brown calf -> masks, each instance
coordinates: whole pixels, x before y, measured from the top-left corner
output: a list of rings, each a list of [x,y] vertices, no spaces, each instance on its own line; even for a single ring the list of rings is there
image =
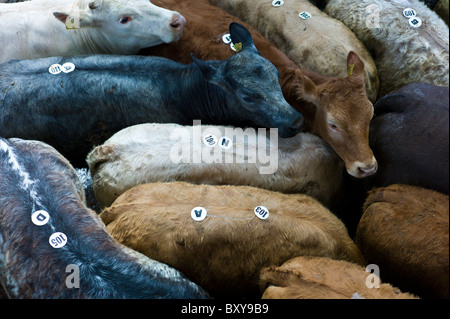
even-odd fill
[[[373,276],[370,272],[366,272],[364,267],[350,262],[339,260],[334,260],[324,257],[299,257],[289,260],[279,267],[274,266],[263,269],[261,273],[260,282],[260,288],[264,292],[262,298],[265,299],[416,299],[416,297],[408,293],[404,293],[388,284],[379,282],[379,277],[376,282],[369,276]]]
[[[111,235],[123,244],[159,261],[164,262],[179,270],[192,280],[196,280],[212,295],[217,297],[231,296],[235,297],[254,296],[259,295],[258,278],[261,269],[273,265],[278,265],[294,257],[306,255],[327,257],[346,260],[364,264],[361,254],[348,235],[344,224],[328,210],[311,197],[299,194],[288,195],[246,186],[221,186],[197,185],[180,182],[154,183],[139,185],[122,194],[110,207],[105,209],[100,215]],[[199,209],[191,211],[199,206],[204,208],[207,212],[206,218],[201,221],[194,221],[191,214],[200,213]],[[269,210],[267,219],[259,219],[254,211],[257,206],[263,206]]]
[[[231,22],[237,22],[241,23],[250,30],[256,47],[263,56],[272,62],[278,70],[283,93],[286,99],[291,105],[305,116],[307,130],[319,136],[329,143],[336,152],[344,161],[349,174],[359,178],[369,176],[376,172],[377,164],[368,143],[368,135],[369,123],[373,114],[372,105],[366,94],[364,84],[364,63],[357,54],[349,50],[343,53],[341,68],[345,74],[348,64],[354,65],[352,76],[340,77],[329,77],[301,70],[297,65],[252,27],[217,7],[210,5],[207,0],[154,0],[153,4],[167,8],[176,8],[186,18],[187,22],[181,37],[176,43],[166,44],[144,50],[141,54],[157,55],[166,57],[184,63],[191,63],[190,52],[200,59],[223,60],[235,53],[229,46],[223,43],[222,36],[227,33]]]
[[[358,226],[356,240],[357,244],[369,262],[379,265],[381,279],[397,286],[401,289],[415,294],[424,298],[449,298],[449,196],[434,191],[414,186],[396,184],[388,187],[378,188],[371,191],[363,207],[364,213]]]

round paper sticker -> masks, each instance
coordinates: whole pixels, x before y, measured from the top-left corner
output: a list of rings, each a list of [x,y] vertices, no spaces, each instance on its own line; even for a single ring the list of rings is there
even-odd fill
[[[284,1],[280,0],[273,0],[272,2],[272,6],[277,7],[278,7],[284,4]]]
[[[49,244],[54,248],[60,248],[66,245],[67,241],[67,237],[64,233],[60,232],[56,232],[52,234],[49,239]]]
[[[45,211],[43,210],[39,210],[37,211],[36,211],[32,214],[31,219],[34,224],[38,226],[46,225],[50,218],[49,214]]]
[[[414,9],[411,8],[407,8],[403,10],[403,13],[404,17],[408,18],[415,17],[416,15],[416,13]]]
[[[265,218],[266,220],[269,216],[269,211],[266,207],[262,206],[257,206],[256,208],[255,206],[254,212],[257,217],[264,220]]]
[[[196,207],[191,210],[191,217],[196,221],[201,221],[205,219],[207,215],[207,212],[205,208],[201,207]]]
[[[311,14],[305,11],[299,13],[299,17],[305,20],[309,19],[311,18]]]
[[[204,144],[210,147],[214,147],[217,143],[218,140],[217,137],[211,134],[203,136],[203,140]]]
[[[54,74],[58,74],[62,72],[62,66],[59,64],[54,64],[50,66],[48,70],[50,72],[48,73]]]
[[[230,137],[224,136],[220,138],[219,143],[220,147],[224,149],[228,149],[232,147],[233,144],[231,139],[229,138]]]
[[[422,20],[418,17],[414,17],[409,19],[409,25],[412,27],[417,28],[421,26],[422,24]]]
[[[64,63],[61,68],[64,73],[68,73],[73,71],[74,69],[75,71],[75,65],[73,63],[67,62],[68,63]]]
[[[225,34],[222,37],[223,42],[226,44],[228,44],[232,42],[231,37],[229,33]]]

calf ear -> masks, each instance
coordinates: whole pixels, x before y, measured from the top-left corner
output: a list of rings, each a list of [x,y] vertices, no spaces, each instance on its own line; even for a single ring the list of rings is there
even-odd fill
[[[364,63],[356,53],[352,51],[350,51],[347,58],[347,75],[350,76],[362,76],[364,72]]]
[[[242,50],[252,50],[258,53],[259,53],[257,49],[254,44],[251,34],[247,28],[240,24],[235,22],[232,22],[229,27],[231,39],[234,44],[236,45],[239,43],[243,44],[242,45]]]
[[[318,89],[314,82],[307,76],[303,74],[300,70],[296,70],[295,72],[295,76],[297,87],[297,95],[301,97],[304,100],[310,102],[314,104],[317,104]]]
[[[57,12],[53,12],[53,15],[60,21],[65,24],[66,23],[66,19],[67,19],[69,15],[67,13]]]
[[[66,28],[70,29],[74,29],[82,27],[86,27],[93,26],[93,22],[92,15],[93,14],[88,11],[84,10],[76,10],[72,12],[53,12],[53,15],[60,21],[66,25]]]
[[[219,85],[223,84],[223,78],[221,75],[221,70],[213,66],[209,63],[198,59],[191,53],[191,57],[193,60],[193,64],[197,66],[199,68],[206,80],[215,84]]]

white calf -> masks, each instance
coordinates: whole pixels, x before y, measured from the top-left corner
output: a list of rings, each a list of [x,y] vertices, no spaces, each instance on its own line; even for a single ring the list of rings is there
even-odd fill
[[[20,3],[0,4],[0,43],[5,44],[0,51],[0,62],[12,59],[29,59],[52,56],[68,56],[99,53],[122,54],[130,54],[137,53],[140,49],[174,41],[180,37],[186,20],[179,13],[158,7],[146,0],[34,0]]]
[[[292,138],[279,139],[271,133],[270,140],[263,131],[259,135],[253,128],[244,129],[219,126],[182,126],[174,124],[143,124],[126,128],[114,135],[102,145],[93,149],[87,158],[93,181],[94,192],[101,205],[108,206],[120,195],[134,186],[145,183],[181,181],[199,184],[226,185],[246,185],[286,193],[302,193],[312,196],[326,205],[331,206],[339,193],[343,182],[344,166],[342,161],[328,145],[319,138],[309,133],[302,133]],[[213,141],[215,136],[216,144],[212,147],[206,145],[209,141]],[[228,143],[221,137],[227,137],[231,139]]]

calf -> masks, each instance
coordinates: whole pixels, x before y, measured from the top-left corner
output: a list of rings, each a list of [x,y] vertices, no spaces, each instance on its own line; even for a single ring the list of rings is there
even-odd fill
[[[7,43],[0,52],[0,62],[12,59],[30,59],[54,56],[70,56],[99,53],[118,54],[128,54],[137,53],[140,49],[150,46],[176,41],[181,34],[186,20],[179,13],[158,7],[147,0],[136,0],[132,1],[120,0],[34,0],[25,2],[12,4],[0,4],[0,43]]]
[[[405,290],[424,298],[449,298],[449,196],[431,190],[415,186],[395,184],[387,187],[377,188],[370,191],[363,208],[364,212],[357,229],[356,242],[369,263],[377,264],[380,270],[381,278]]]
[[[202,298],[209,297],[205,291],[185,278],[182,274],[166,265],[150,259],[117,243],[106,231],[104,226],[96,214],[85,206],[83,189],[74,169],[55,149],[41,142],[0,138],[0,219],[0,285],[9,298]]]
[[[287,261],[278,267],[274,266],[263,269],[260,276],[260,287],[263,292],[262,298],[265,299],[418,299],[415,296],[408,293],[403,293],[399,290],[386,283],[381,283],[380,279],[376,275],[366,271],[364,267],[353,263],[341,260],[335,260],[324,257],[317,257],[305,256],[303,257],[297,257]]]
[[[300,69],[296,64],[252,27],[243,23],[251,32],[256,46],[261,55],[271,61],[278,70],[284,96],[291,105],[305,116],[305,130],[317,135],[329,143],[336,152],[344,161],[349,174],[359,178],[368,176],[376,172],[377,163],[368,145],[368,129],[370,120],[372,116],[372,105],[365,92],[363,74],[366,73],[364,63],[357,54],[352,51],[342,51],[338,59],[339,68],[345,72],[347,65],[353,65],[354,69],[351,75],[339,78],[320,75],[316,73]],[[192,52],[197,56],[203,59],[215,59],[224,60],[235,54],[229,46],[224,44],[222,38],[228,31],[228,26],[231,22],[240,20],[221,9],[209,4],[207,0],[153,0],[158,5],[173,10],[179,10],[186,18],[188,22],[179,41],[154,47],[141,51],[142,54],[164,56],[185,63],[190,62],[188,54]],[[314,56],[321,56],[323,52],[314,52]],[[370,71],[372,62],[366,60]],[[332,58],[336,59],[336,52]]]
[[[247,185],[285,193],[304,193],[317,199],[329,207],[336,202],[342,189],[344,169],[343,164],[334,152],[319,138],[308,133],[301,133],[290,139],[279,139],[272,131],[269,138],[264,130],[257,133],[255,130],[216,126],[182,126],[174,124],[142,124],[127,128],[115,134],[102,145],[96,147],[89,153],[87,160],[92,178],[92,184],[96,198],[102,206],[110,206],[119,195],[136,185],[152,182],[160,182],[183,181],[198,184],[210,184]],[[205,144],[202,139],[212,134],[216,138],[226,137],[229,143],[223,148],[224,141],[217,140],[215,145]]]
[[[345,57],[349,51],[356,52],[365,64],[364,77],[366,92],[371,101],[375,102],[377,96],[379,83],[375,63],[366,48],[356,36],[345,25],[322,12],[307,0],[294,0],[286,1],[279,7],[272,6],[271,1],[249,0],[209,0],[209,2],[222,8],[253,26],[303,69],[312,71],[319,74],[336,77],[343,77],[347,75],[346,61]],[[310,17],[298,15],[304,12],[308,13]]]
[[[202,61],[194,57],[194,63],[185,65],[159,57],[96,55],[69,58],[59,57],[32,60],[12,61],[0,64],[0,136],[41,140],[52,145],[76,166],[86,165],[85,158],[94,145],[101,144],[114,133],[128,126],[148,122],[190,124],[197,119],[209,124],[218,124],[238,126],[277,127],[282,137],[289,137],[297,134],[303,123],[303,117],[285,101],[282,94],[276,69],[269,61],[260,56],[253,44],[251,36],[247,29],[238,24],[230,24],[230,31],[235,43],[242,43],[242,51],[225,61]],[[63,65],[67,62],[73,63],[76,67],[71,73],[50,74],[48,68],[55,63]]]
[[[379,98],[410,83],[417,82],[423,82],[439,86],[449,86],[449,28],[436,13],[417,0],[401,0],[395,1],[373,0],[354,1],[340,0],[329,0],[325,10],[330,15],[346,24],[361,40],[371,52],[375,59],[380,80]],[[415,10],[416,17],[407,18],[409,13],[402,13],[407,7]]]
[[[108,232],[120,242],[154,259],[168,264],[183,272],[190,279],[197,282],[215,297],[255,297],[259,295],[258,278],[261,269],[271,265],[278,265],[291,258],[304,255],[329,257],[364,264],[362,256],[348,235],[343,223],[328,210],[311,197],[299,194],[287,195],[246,186],[222,186],[196,185],[179,182],[171,183],[154,183],[139,185],[122,194],[113,204],[102,212],[100,216],[107,226]],[[207,217],[200,221],[193,220],[192,216],[204,217],[205,212]],[[256,214],[267,218],[261,220]]]
[[[436,190],[449,195],[449,88],[433,86],[425,83],[413,83],[387,95],[375,104],[375,117],[371,124],[370,131],[370,144],[380,164],[378,172],[366,181],[369,186],[386,186],[396,183],[415,185]]]

